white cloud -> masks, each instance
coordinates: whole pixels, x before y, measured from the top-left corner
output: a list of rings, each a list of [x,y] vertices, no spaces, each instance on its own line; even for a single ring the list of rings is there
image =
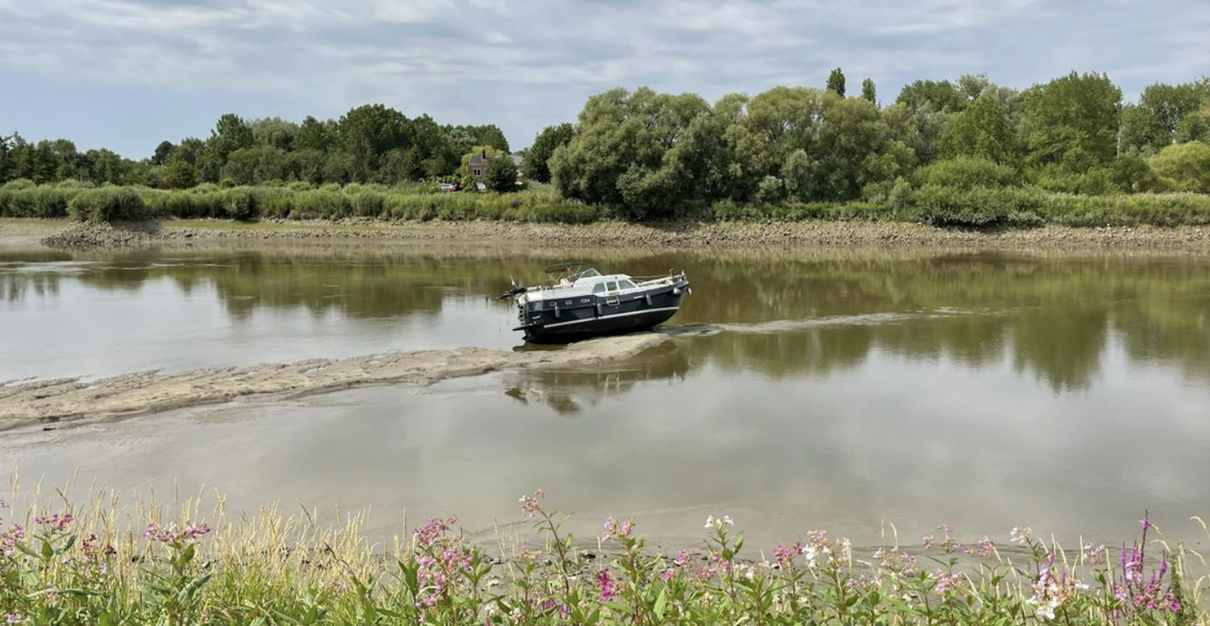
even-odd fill
[[[0,83],[20,77],[31,85],[72,84],[76,92],[133,90],[146,94],[182,93],[217,110],[260,110],[269,102],[289,101],[305,114],[332,115],[358,104],[376,100],[450,122],[496,122],[521,146],[543,125],[571,119],[588,95],[616,86],[649,85],[659,90],[699,92],[710,100],[729,92],[756,93],[780,83],[822,85],[831,67],[843,67],[852,84],[873,77],[884,101],[891,101],[901,84],[920,78],[943,78],[980,70],[999,83],[1021,87],[1074,70],[1107,71],[1130,95],[1152,81],[1176,82],[1210,73],[1206,33],[1210,31],[1210,8],[1194,0],[1044,3],[1038,0],[924,0],[912,3],[882,0],[843,3],[807,0],[362,0],[337,3],[311,0],[0,0]],[[38,105],[0,93],[0,115],[30,134],[60,135],[63,119],[48,119]],[[115,120],[111,127],[136,134],[137,120]],[[109,109],[123,111],[122,102],[109,102]]]

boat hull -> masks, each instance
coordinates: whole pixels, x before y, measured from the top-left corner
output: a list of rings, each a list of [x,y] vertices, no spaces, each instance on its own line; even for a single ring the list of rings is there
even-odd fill
[[[529,309],[518,312],[523,325],[515,329],[524,331],[524,340],[533,343],[566,343],[594,337],[620,334],[648,329],[665,322],[676,314],[689,286],[688,281],[683,280],[672,284],[617,298],[591,296],[544,302],[540,310]]]

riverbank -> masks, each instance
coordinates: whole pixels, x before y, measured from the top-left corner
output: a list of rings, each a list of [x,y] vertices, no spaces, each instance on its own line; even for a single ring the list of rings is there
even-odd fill
[[[584,224],[545,224],[493,221],[388,221],[365,218],[302,221],[270,220],[249,223],[224,220],[175,220],[138,224],[79,224],[62,220],[8,219],[0,219],[0,245],[19,246],[43,245],[64,249],[76,249],[190,244],[208,241],[304,241],[350,239],[359,240],[505,242],[564,245],[698,247],[794,246],[894,248],[942,248],[1020,250],[1148,250],[1210,252],[1210,227],[1194,226],[1161,227],[1149,226],[1123,226],[1092,228],[1051,225],[1024,229],[978,230],[943,228],[918,223],[841,221],[687,222],[640,223],[607,221]]]

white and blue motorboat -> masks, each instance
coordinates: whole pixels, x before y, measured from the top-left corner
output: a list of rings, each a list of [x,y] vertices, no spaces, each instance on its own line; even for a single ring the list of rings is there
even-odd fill
[[[516,301],[519,326],[513,329],[523,331],[525,341],[536,343],[563,343],[593,337],[644,330],[665,322],[678,311],[685,295],[692,293],[684,270],[657,277],[634,277],[624,274],[603,274],[592,268],[584,269],[581,263],[569,262],[551,266],[546,270],[552,279],[550,284],[530,287],[513,286],[500,298],[512,298]]]

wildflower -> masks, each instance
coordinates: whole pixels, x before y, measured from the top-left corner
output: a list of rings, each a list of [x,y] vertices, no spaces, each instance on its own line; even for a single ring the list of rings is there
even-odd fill
[[[802,552],[802,543],[796,543],[792,546],[779,545],[773,549],[772,554],[776,563],[781,564],[787,564],[791,563],[795,555]]]
[[[675,571],[671,569],[666,569],[661,575],[661,579],[665,584],[674,577]]]
[[[939,569],[932,576],[938,580],[935,590],[940,596],[959,588],[961,575],[957,573],[947,573]]]
[[[443,520],[439,518],[432,518],[429,523],[422,527],[413,531],[414,536],[418,545],[425,547],[432,546],[445,536],[446,532],[457,522],[457,517],[451,516]]]
[[[807,564],[808,568],[813,569],[817,567],[818,550],[814,545],[804,547],[803,551]]]
[[[2,498],[0,498],[0,509],[10,509],[10,503],[6,500]]]
[[[35,517],[35,524],[49,526],[59,532],[64,532],[69,524],[73,522],[75,518],[70,512],[62,514],[55,514],[49,517],[39,516]]]
[[[841,548],[840,555],[841,560],[846,561],[851,560],[851,544],[850,540],[846,537],[842,537],[840,544]]]
[[[612,538],[619,540],[632,537],[634,526],[633,520],[628,520],[619,524],[612,516],[606,519],[604,526],[606,532],[601,538],[602,543]]]
[[[682,549],[678,553],[677,557],[674,562],[675,566],[682,569],[686,568],[689,564],[692,558],[690,554],[687,550]]]
[[[11,625],[12,624],[21,624],[25,621],[23,616],[19,613],[8,613],[6,617],[6,623]]]
[[[526,517],[533,517],[543,511],[541,502],[545,496],[545,492],[541,489],[537,489],[533,495],[522,495],[519,500],[522,506],[522,514]]]
[[[930,534],[922,537],[922,542],[924,546],[924,551],[927,552],[931,551],[933,549],[933,545],[934,537]]]
[[[704,528],[708,529],[721,530],[725,526],[733,526],[734,522],[729,515],[725,515],[721,518],[716,518],[711,514],[707,519]]]
[[[617,592],[614,581],[608,569],[602,569],[598,575],[598,582],[600,589],[600,598],[601,602],[607,602],[616,596]]]
[[[1096,564],[1100,564],[1104,562],[1104,557],[1106,553],[1106,547],[1102,544],[1094,546],[1094,544],[1090,542],[1082,546],[1081,555],[1088,563]]]
[[[174,522],[163,528],[159,527],[154,523],[149,523],[144,533],[144,537],[160,543],[178,545],[194,541],[200,537],[211,532],[211,528],[206,524],[195,525],[191,524],[183,528],[178,528]]]
[[[971,556],[976,556],[980,558],[986,558],[995,551],[995,545],[993,541],[986,537],[972,546],[964,549],[963,552]]]
[[[1032,530],[1030,527],[1014,527],[1010,534],[1011,542],[1023,545],[1030,543]]]

